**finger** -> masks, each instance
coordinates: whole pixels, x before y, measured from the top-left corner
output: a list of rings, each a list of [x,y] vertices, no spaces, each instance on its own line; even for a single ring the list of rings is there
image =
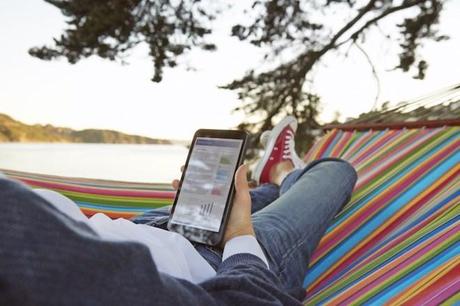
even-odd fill
[[[247,178],[247,166],[245,165],[241,165],[237,170],[235,176],[235,187],[237,192],[247,192],[249,188]]]
[[[235,191],[236,189],[235,198],[233,204],[239,210],[245,214],[250,216],[251,206],[251,201],[247,179],[247,166],[243,165],[240,166],[235,175]]]
[[[179,180],[175,179],[172,181],[172,186],[174,190],[177,190],[179,187]]]

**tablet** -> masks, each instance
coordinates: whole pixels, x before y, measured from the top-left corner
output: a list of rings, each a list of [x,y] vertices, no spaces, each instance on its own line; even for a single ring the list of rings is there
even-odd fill
[[[234,178],[236,170],[243,163],[248,135],[245,131],[233,130],[215,130],[201,129],[196,132],[192,141],[168,223],[168,229],[179,233],[190,240],[209,245],[218,245],[223,238],[226,226],[231,209],[234,192]]]

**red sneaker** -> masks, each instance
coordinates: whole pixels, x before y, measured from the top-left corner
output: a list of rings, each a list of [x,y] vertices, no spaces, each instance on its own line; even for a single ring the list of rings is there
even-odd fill
[[[270,131],[266,131],[261,137],[261,142],[265,142],[265,153],[261,160],[257,165],[253,172],[252,179],[261,184],[270,182],[270,178],[269,176],[271,168],[275,165],[286,160],[290,160],[297,169],[299,161],[300,160],[294,151],[294,137],[297,126],[297,122],[295,118],[291,116],[287,116]],[[268,132],[269,132],[269,136],[267,137]]]

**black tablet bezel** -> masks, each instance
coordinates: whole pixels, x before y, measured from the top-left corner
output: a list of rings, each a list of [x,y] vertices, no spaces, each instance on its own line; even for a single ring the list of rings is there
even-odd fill
[[[245,131],[237,130],[224,130],[200,129],[195,133],[189,150],[184,168],[176,194],[169,218],[167,226],[170,231],[178,232],[189,240],[204,244],[213,246],[217,245],[222,241],[225,231],[232,205],[234,193],[234,174],[233,176],[230,190],[228,194],[224,212],[218,232],[215,232],[199,228],[173,223],[171,222],[177,203],[181,189],[182,184],[187,170],[192,150],[193,151],[195,143],[198,137],[234,139],[243,140],[243,142],[239,154],[235,172],[244,160],[248,135]]]

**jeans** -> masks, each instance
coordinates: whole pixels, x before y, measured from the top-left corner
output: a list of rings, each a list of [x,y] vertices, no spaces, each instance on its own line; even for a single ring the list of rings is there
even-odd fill
[[[280,186],[272,184],[264,184],[250,191],[252,203],[252,220],[257,239],[265,253],[272,271],[276,273],[286,289],[300,287],[306,274],[310,257],[335,216],[350,199],[352,191],[357,179],[357,174],[353,167],[345,161],[334,158],[326,158],[309,163],[304,169],[294,170],[285,178]],[[133,219],[133,222],[147,224],[165,229],[169,215],[169,207],[163,207],[148,212]],[[222,259],[222,251],[216,248],[194,243],[196,249],[216,270]]]

